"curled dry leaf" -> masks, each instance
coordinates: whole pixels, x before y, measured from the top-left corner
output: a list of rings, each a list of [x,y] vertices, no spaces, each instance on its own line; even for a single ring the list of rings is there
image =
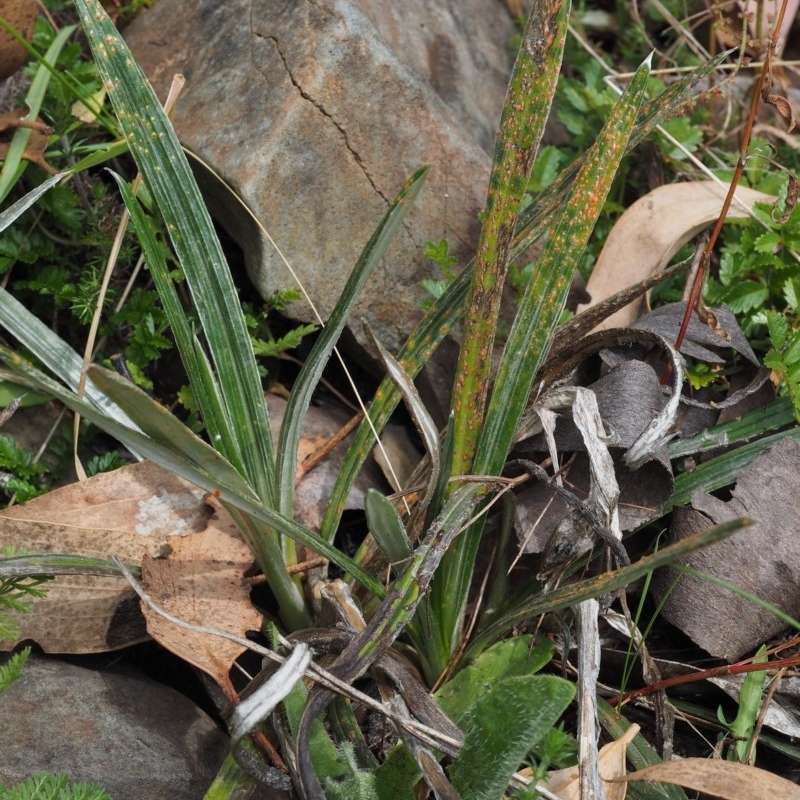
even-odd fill
[[[800,792],[796,784],[761,769],[737,762],[696,758],[688,758],[659,764],[621,778],[626,782],[642,781],[655,781],[674,784],[726,800],[753,800],[757,798],[768,798],[772,800],[799,800]]]
[[[716,329],[711,328],[693,315],[690,320],[681,349],[681,353],[696,360],[711,364],[725,364],[726,358],[715,350],[733,350],[755,366],[760,368],[760,362],[740,327],[733,313],[728,306],[706,310],[713,312]],[[653,331],[672,341],[676,339],[686,308],[686,301],[681,301],[663,306],[649,313],[636,322],[633,327]]]
[[[164,553],[168,535],[183,535],[205,530],[212,514],[199,489],[150,462],[143,462],[58,489],[32,501],[0,512],[0,547],[10,547],[21,553],[66,553],[106,559],[117,554],[124,563],[139,566],[145,554],[155,557]],[[31,613],[12,615],[22,631],[18,641],[32,640],[49,653],[89,653],[115,650],[148,638],[135,594],[123,577],[60,576],[46,584],[47,596],[33,601]],[[11,649],[17,642],[0,642],[1,649]]]
[[[779,95],[770,94],[763,98],[765,102],[775,108],[787,124],[787,133],[791,133],[796,125],[796,122],[792,108],[786,97]]]
[[[628,286],[639,282],[649,275],[665,266],[679,249],[707,226],[716,220],[721,210],[727,189],[712,182],[693,182],[661,186],[641,198],[628,208],[613,227],[589,279],[587,289],[592,298],[591,305],[596,304]],[[739,186],[727,217],[732,219],[747,217],[755,202],[775,202],[775,197]],[[605,320],[597,327],[601,329],[628,326],[638,318],[646,307],[646,301],[641,298]]]
[[[626,774],[626,752],[628,746],[638,733],[640,729],[638,725],[632,724],[621,738],[603,746],[599,753],[599,770],[605,793],[606,800],[624,800],[626,792],[625,784],[621,782]],[[579,766],[552,772],[544,786],[563,800],[580,800]]]
[[[0,132],[12,131],[17,128],[30,129],[30,134],[22,155],[23,158],[37,165],[53,176],[57,171],[45,159],[44,153],[49,143],[49,137],[52,131],[45,123],[38,119],[34,120],[27,119],[27,112],[23,109],[17,109],[0,114]],[[7,155],[10,145],[10,139],[6,141],[0,141],[0,160],[4,159]]]
[[[35,21],[38,11],[35,0],[1,0],[0,5],[0,16],[20,34],[25,40],[32,41]],[[0,79],[5,78],[13,74],[23,63],[27,54],[24,44],[16,40],[4,27],[0,27]]]
[[[230,515],[213,498],[206,498],[213,505],[214,513],[205,529],[190,536],[168,538],[169,551],[162,558],[145,555],[142,565],[142,584],[155,602],[165,610],[185,622],[224,630],[243,637],[248,630],[260,630],[262,618],[250,602],[250,586],[243,575],[253,562],[252,554],[242,539]],[[205,672],[216,681],[231,698],[235,695],[227,675],[234,661],[244,650],[242,646],[227,639],[179,627],[148,607],[143,607],[148,633],[164,647]]]
[[[588,349],[581,369],[593,375],[600,359],[612,368],[585,388],[595,396],[602,427],[598,434],[610,448],[619,491],[618,514],[622,531],[635,528],[658,516],[671,491],[672,473],[664,446],[643,450],[641,461],[632,466],[624,458],[645,436],[655,421],[671,410],[666,406],[672,398],[666,396],[654,368],[636,355],[642,356],[635,348],[640,344],[649,349],[658,339],[650,333],[626,330],[605,332],[597,335],[601,340]],[[559,464],[569,464],[564,478],[581,498],[590,494],[592,479],[586,439],[569,415],[560,414],[550,445],[543,434],[531,435],[535,429],[525,429],[526,438],[518,442],[514,452],[534,461],[557,452]],[[569,509],[550,487],[539,484],[525,489],[518,494],[515,515],[517,534],[524,552],[531,553],[542,552],[546,543],[559,544],[561,535],[559,528],[568,518]]]

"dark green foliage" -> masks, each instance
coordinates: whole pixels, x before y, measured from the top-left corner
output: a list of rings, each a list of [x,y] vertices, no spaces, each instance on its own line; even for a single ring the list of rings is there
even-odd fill
[[[113,800],[100,786],[84,783],[72,783],[68,775],[63,775],[42,774],[33,776],[27,780],[12,787],[0,787],[0,800]]]
[[[48,488],[51,469],[47,464],[35,461],[35,454],[19,446],[15,440],[5,434],[0,434],[0,484],[5,492],[10,496],[15,493],[19,502],[23,502],[44,493]]]
[[[6,576],[0,580],[0,640],[10,640],[16,638],[18,631],[17,627],[4,611],[12,611],[18,613],[26,613],[30,610],[31,598],[42,598],[46,592],[39,587],[48,580],[48,576],[29,577],[25,576]]]
[[[130,464],[130,460],[125,458],[116,450],[109,450],[101,454],[92,457],[86,462],[85,469],[88,477],[101,473],[109,472]]]
[[[5,664],[0,665],[0,694],[5,691],[18,679],[21,674],[22,670],[30,655],[31,651],[31,647],[27,647],[16,653],[12,654]]]

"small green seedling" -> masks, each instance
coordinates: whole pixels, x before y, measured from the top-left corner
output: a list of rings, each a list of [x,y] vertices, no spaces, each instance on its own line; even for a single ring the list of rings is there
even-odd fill
[[[728,759],[745,763],[753,764],[755,760],[755,748],[754,735],[756,722],[758,718],[762,695],[767,676],[765,671],[749,672],[743,682],[740,692],[738,713],[732,722],[727,722],[722,707],[718,708],[717,714],[718,720],[728,729],[728,735],[734,740],[734,747],[728,751]],[[752,663],[767,663],[766,646],[762,645]]]

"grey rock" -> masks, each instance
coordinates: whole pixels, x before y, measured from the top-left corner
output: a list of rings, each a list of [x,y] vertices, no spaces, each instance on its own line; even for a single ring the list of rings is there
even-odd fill
[[[376,0],[234,0],[228,3],[163,0],[141,14],[126,31],[126,39],[162,98],[174,73],[183,72],[188,82],[174,115],[176,130],[186,146],[214,168],[250,206],[290,261],[323,317],[328,316],[349,273],[392,198],[420,164],[432,165],[424,190],[369,285],[353,317],[351,332],[368,353],[360,319],[365,319],[387,347],[396,352],[420,317],[423,294],[418,281],[434,274],[423,253],[424,242],[447,237],[462,266],[473,253],[479,231],[477,215],[485,201],[492,145],[511,62],[506,46],[515,28],[502,3],[483,0],[415,0],[398,4]],[[248,271],[262,297],[295,284],[281,259],[229,195],[212,181],[205,190],[212,211],[244,249]],[[288,313],[297,320],[314,321],[308,304],[294,304]]]
[[[0,748],[0,781],[15,784],[38,772],[68,773],[73,780],[99,784],[116,800],[196,800],[204,795],[228,751],[228,737],[199,709],[180,693],[132,671],[113,668],[99,671],[48,658],[32,655],[18,680],[0,697]]]

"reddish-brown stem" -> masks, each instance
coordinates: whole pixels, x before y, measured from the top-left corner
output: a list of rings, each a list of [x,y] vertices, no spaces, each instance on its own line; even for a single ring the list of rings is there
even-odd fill
[[[777,670],[800,665],[800,654],[781,659],[777,659],[767,662],[754,663],[750,660],[730,665],[723,665],[715,668],[667,678],[644,687],[621,694],[616,699],[616,705],[621,706],[638,697],[644,696],[675,686],[727,675],[741,674],[763,670]],[[776,652],[798,642],[797,639],[771,652]]]
[[[699,268],[696,273],[689,300],[675,344],[675,349],[679,350],[683,342],[691,317],[698,303],[710,258],[732,202],[746,162],[748,149],[757,113],[759,98],[761,97],[765,82],[771,70],[771,61],[786,10],[787,0],[783,0],[780,11],[770,38],[764,65],[758,77],[742,139],[739,159],[718,219],[706,245]],[[670,377],[669,367],[661,378],[662,385],[667,383]]]

